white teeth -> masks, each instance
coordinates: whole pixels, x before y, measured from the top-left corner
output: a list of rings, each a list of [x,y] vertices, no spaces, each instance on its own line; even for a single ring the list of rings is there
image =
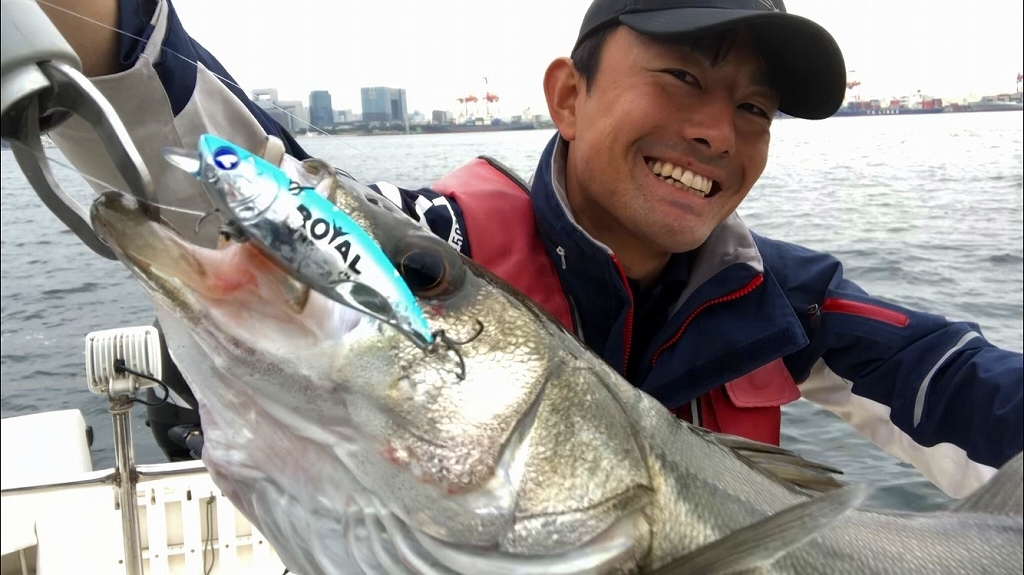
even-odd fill
[[[669,162],[663,162],[659,160],[648,160],[647,165],[652,172],[661,177],[679,189],[686,189],[703,197],[710,192],[713,185],[713,180],[690,171],[674,165]]]

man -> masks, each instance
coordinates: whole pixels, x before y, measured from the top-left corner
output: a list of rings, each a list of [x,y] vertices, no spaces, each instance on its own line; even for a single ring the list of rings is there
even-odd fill
[[[572,56],[551,62],[543,80],[550,113],[559,131],[546,148],[528,188],[487,160],[473,161],[425,190],[402,190],[380,183],[376,189],[443,238],[515,285],[556,316],[625,377],[686,420],[717,430],[775,443],[779,442],[780,406],[802,395],[841,415],[887,451],[912,463],[949,495],[963,498],[1022,448],[1022,356],[989,345],[975,326],[904,309],[870,297],[843,276],[841,264],[832,257],[754,234],[733,213],[766,167],[772,117],[778,112],[811,119],[829,117],[841,104],[845,86],[844,61],[832,37],[817,24],[786,13],[780,0],[595,0],[585,16]],[[216,60],[184,32],[168,2],[123,2],[119,9],[112,1],[71,8],[148,41],[98,31],[59,11],[48,12],[83,58],[84,68],[123,116],[152,172],[166,204],[204,206],[199,186],[158,159],[162,146],[193,146],[200,133],[215,132],[275,161],[287,154],[305,158],[300,146],[236,87]],[[109,182],[83,128],[69,122],[51,135],[70,160],[85,172]],[[208,228],[195,241],[211,243],[216,230]],[[185,236],[196,233],[184,222],[173,222]],[[492,231],[497,217],[503,222],[500,238]]]

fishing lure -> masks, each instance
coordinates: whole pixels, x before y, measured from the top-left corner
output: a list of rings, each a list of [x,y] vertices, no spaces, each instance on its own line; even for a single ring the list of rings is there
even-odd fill
[[[310,187],[300,185],[279,168],[238,146],[218,137],[207,134],[199,138],[198,154],[189,151],[166,149],[163,154],[171,163],[195,175],[203,184],[215,208],[224,218],[229,234],[242,240],[251,240],[293,276],[334,301],[369,315],[394,327],[407,336],[422,349],[434,343],[435,337],[430,331],[422,311],[404,280],[378,245],[352,218]]]

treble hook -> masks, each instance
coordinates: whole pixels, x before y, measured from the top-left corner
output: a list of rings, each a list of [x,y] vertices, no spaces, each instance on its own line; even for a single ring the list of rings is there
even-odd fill
[[[211,215],[216,212],[214,210],[210,210],[203,213],[196,222],[195,225],[194,232],[196,236],[199,236],[201,224]]]
[[[459,380],[465,380],[466,374],[466,368],[465,361],[457,346],[461,346],[470,343],[479,337],[482,333],[484,329],[483,323],[476,318],[477,330],[465,340],[456,340],[447,335],[445,330],[441,329],[432,333],[436,343],[427,348],[427,353],[433,353],[437,351],[439,342],[443,344],[457,357],[459,365],[459,369],[456,373]]]

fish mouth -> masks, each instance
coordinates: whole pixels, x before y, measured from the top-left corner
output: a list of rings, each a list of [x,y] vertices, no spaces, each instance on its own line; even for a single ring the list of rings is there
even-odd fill
[[[216,250],[189,243],[167,227],[148,219],[135,197],[119,192],[105,192],[92,204],[91,217],[94,229],[151,294],[159,298],[164,305],[181,312],[188,317],[215,314],[222,323],[233,324],[235,333],[244,333],[259,326],[259,332],[271,331],[314,338],[326,335],[331,328],[337,337],[337,323],[325,324],[323,306],[340,307],[320,297],[311,298],[311,288],[292,277],[252,244],[224,240]],[[330,309],[332,318],[347,311]],[[366,317],[352,310],[352,316]],[[357,318],[352,318],[347,324],[357,323]]]

